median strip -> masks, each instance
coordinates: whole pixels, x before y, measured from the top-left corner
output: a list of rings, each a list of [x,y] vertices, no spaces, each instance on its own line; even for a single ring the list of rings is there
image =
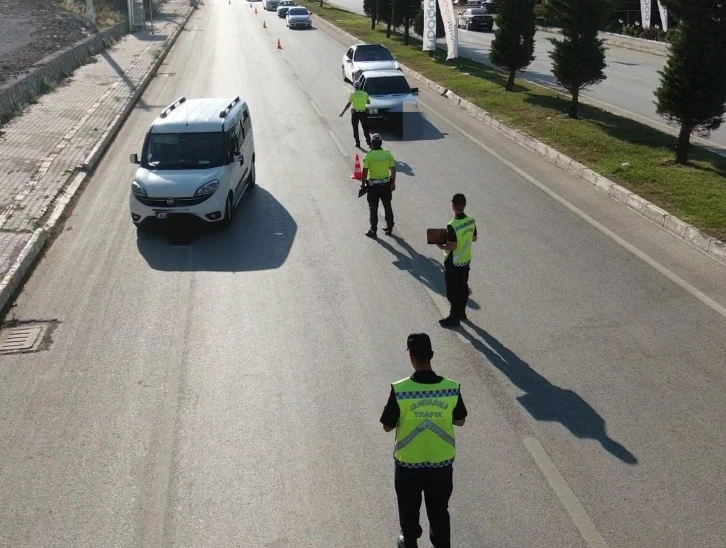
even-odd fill
[[[318,17],[361,41],[380,43],[388,47],[402,64],[438,85],[438,90],[447,90],[460,106],[467,104],[467,111],[477,107],[487,113],[479,118],[498,128],[499,121],[523,133],[513,137],[526,145],[528,136],[534,150],[538,148],[535,139],[557,150],[548,151],[549,156],[560,152],[568,170],[586,179],[585,170],[595,172],[589,177],[618,200],[618,192],[627,194],[625,203],[637,201],[638,196],[669,212],[659,224],[667,228],[665,217],[676,217],[711,236],[711,247],[717,251],[721,240],[726,239],[726,159],[701,147],[693,146],[690,166],[675,166],[672,160],[676,142],[675,137],[640,123],[585,104],[580,105],[580,120],[570,120],[567,115],[569,101],[567,97],[539,86],[518,80],[514,92],[503,91],[507,77],[495,69],[464,58],[459,59],[459,68],[454,61],[445,62],[441,51],[434,60],[421,50],[421,42],[411,36],[407,46],[402,35],[394,32],[387,39],[384,27],[372,29],[368,18],[313,1],[301,0],[302,4]]]

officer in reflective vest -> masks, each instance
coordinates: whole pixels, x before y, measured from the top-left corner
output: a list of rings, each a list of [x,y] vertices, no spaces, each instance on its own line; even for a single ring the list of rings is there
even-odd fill
[[[454,426],[463,426],[467,414],[457,382],[437,375],[431,368],[433,353],[429,336],[424,333],[415,333],[408,336],[407,347],[411,363],[415,371],[411,377],[393,383],[389,399],[380,420],[386,432],[396,431],[394,456],[395,464],[395,487],[397,496],[401,531],[397,546],[401,548],[418,548],[418,539],[424,534],[419,521],[420,509],[423,495],[426,501],[426,509],[430,525],[430,538],[433,548],[450,548],[450,520],[448,506],[453,489],[453,464],[456,452]]]
[[[456,194],[452,199],[452,206],[455,216],[447,225],[448,239],[447,244],[438,244],[439,249],[444,250],[444,262],[446,293],[450,304],[450,312],[448,317],[443,319],[438,322],[444,327],[454,327],[460,325],[460,320],[467,320],[466,307],[470,293],[468,283],[470,267],[472,256],[472,244],[477,241],[477,230],[474,218],[465,214],[466,200],[464,194]]]
[[[360,143],[358,127],[359,122],[362,127],[366,142],[369,148],[371,147],[371,140],[369,132],[367,106],[370,102],[370,98],[367,92],[361,89],[361,85],[360,80],[354,84],[355,90],[351,94],[347,103],[344,109],[338,117],[342,117],[351,105],[352,106],[351,115],[351,120],[353,128],[353,134],[356,147],[360,147]]]
[[[390,151],[382,148],[382,137],[375,132],[371,138],[371,150],[364,156],[362,174],[362,182],[368,187],[367,198],[369,209],[369,230],[364,234],[373,239],[377,239],[378,215],[379,201],[383,204],[386,226],[384,230],[384,234],[391,235],[394,227],[394,215],[391,203],[396,186],[396,162]]]

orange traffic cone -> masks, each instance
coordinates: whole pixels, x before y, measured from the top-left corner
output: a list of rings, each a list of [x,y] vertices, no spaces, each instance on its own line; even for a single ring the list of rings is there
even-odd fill
[[[257,14],[258,12],[257,13],[257,9],[255,6],[254,11],[254,13]]]
[[[263,28],[266,28],[266,23],[263,19]]]
[[[282,49],[281,42],[280,44],[280,40],[278,37],[277,44],[277,49],[280,50]]]
[[[362,180],[362,173],[359,155],[357,154],[356,153],[354,167],[354,172],[352,176],[351,175],[351,179],[356,180]]]

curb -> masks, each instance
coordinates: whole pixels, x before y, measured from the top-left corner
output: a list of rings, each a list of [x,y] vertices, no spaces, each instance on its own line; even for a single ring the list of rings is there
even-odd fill
[[[605,43],[605,47],[615,47],[628,50],[655,55],[663,57],[668,57],[670,52],[670,43],[624,35],[610,32],[601,31],[600,34]],[[549,27],[536,26],[536,31],[549,34],[562,38],[562,33]]]
[[[46,244],[54,233],[66,210],[91,170],[95,168],[139,99],[148,86],[159,67],[163,62],[196,8],[191,7],[185,17],[171,36],[165,41],[159,56],[142,78],[141,82],[132,95],[126,102],[123,109],[113,120],[89,155],[82,163],[82,172],[77,174],[55,206],[50,216],[42,228],[36,230],[0,284],[0,312],[5,313],[7,306],[42,252]]]
[[[503,134],[565,171],[606,193],[614,200],[628,207],[656,224],[665,230],[692,245],[722,264],[726,266],[726,243],[711,237],[689,224],[583,165],[542,142],[516,129],[505,124],[474,104],[458,96],[449,90],[405,66],[399,63],[404,73],[420,82],[430,89],[445,97],[473,117]],[[361,40],[319,17],[314,15],[316,21],[358,44]]]

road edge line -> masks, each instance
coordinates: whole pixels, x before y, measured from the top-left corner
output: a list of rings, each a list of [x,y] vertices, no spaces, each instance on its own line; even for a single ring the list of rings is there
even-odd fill
[[[184,18],[173,33],[165,42],[156,60],[145,74],[140,83],[119,114],[115,117],[91,152],[81,165],[82,170],[64,192],[62,197],[55,206],[48,220],[42,228],[36,229],[5,276],[0,283],[0,314],[5,314],[8,305],[16,295],[22,284],[53,235],[54,230],[59,223],[88,174],[96,167],[120,130],[141,96],[148,86],[184,28],[197,8],[191,6]]]
[[[399,62],[403,72],[450,101],[476,119],[506,136],[521,146],[535,153],[560,169],[588,183],[595,188],[608,194],[610,198],[646,218],[670,234],[679,238],[720,264],[726,266],[726,243],[710,236],[695,227],[646,200],[553,148],[521,131],[509,126],[477,106]],[[363,43],[360,39],[318,16],[313,14],[315,21],[357,43]]]

